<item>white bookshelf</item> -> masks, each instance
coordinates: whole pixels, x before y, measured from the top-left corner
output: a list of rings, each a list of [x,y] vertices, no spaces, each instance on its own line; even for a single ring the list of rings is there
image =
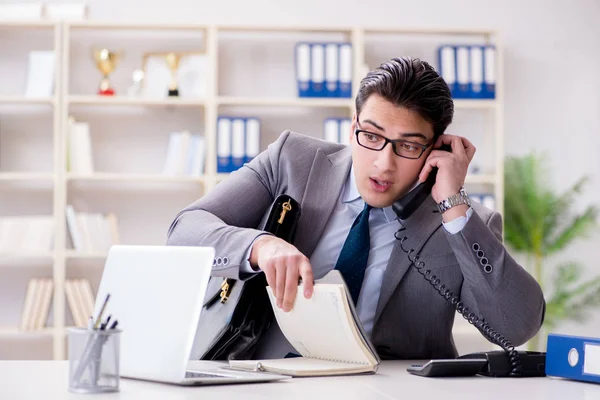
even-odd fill
[[[44,107],[52,109],[52,148],[45,149],[53,154],[53,170],[44,172],[0,170],[0,187],[41,181],[52,187],[52,214],[56,222],[54,251],[47,254],[0,254],[0,269],[4,260],[18,258],[20,264],[39,259],[45,260],[51,269],[55,288],[49,325],[37,334],[53,337],[52,355],[56,359],[65,359],[65,330],[72,324],[64,293],[65,280],[72,277],[89,277],[95,294],[106,252],[82,252],[71,249],[65,218],[65,206],[72,203],[79,212],[116,212],[122,244],[158,244],[163,239],[171,220],[180,209],[210,190],[229,175],[216,173],[216,122],[219,115],[258,116],[261,120],[261,151],[285,128],[318,136],[322,134],[323,119],[328,116],[350,117],[354,110],[354,95],[367,67],[373,69],[378,58],[410,54],[411,46],[387,46],[387,41],[407,43],[418,37],[440,44],[459,38],[480,43],[493,42],[497,48],[497,87],[495,100],[455,100],[456,116],[464,122],[481,119],[485,126],[485,137],[477,147],[486,149],[492,166],[476,175],[468,175],[467,184],[493,192],[500,211],[503,197],[503,72],[502,45],[497,32],[485,30],[396,27],[389,29],[370,27],[197,25],[122,23],[98,21],[80,21],[68,23],[0,22],[1,29],[49,30],[55,35],[54,48],[58,55],[55,96],[47,98],[26,98],[17,94],[0,94],[0,106]],[[140,67],[141,55],[147,51],[170,51],[168,44],[180,46],[173,50],[205,52],[207,58],[206,95],[199,98],[144,98],[128,96],[125,92],[131,69]],[[293,43],[303,40],[330,40],[351,42],[353,47],[353,98],[298,98],[295,91]],[[202,176],[166,176],[161,174],[161,158],[165,155],[168,132],[190,128],[204,136],[206,145],[205,171]],[[66,163],[66,131],[70,116],[90,122],[95,169],[91,174],[79,174],[68,171]],[[125,50],[125,56],[110,78],[118,93],[114,96],[97,96],[95,90],[101,77],[91,58],[90,50],[94,45]],[[35,334],[17,330],[19,322],[13,317],[13,327],[0,328],[0,344]],[[471,327],[460,324],[458,316],[455,333],[466,337],[474,332]],[[276,71],[285,74],[272,82],[268,75]],[[264,51],[265,57],[251,58],[257,49]],[[437,59],[431,54],[423,58],[435,65]],[[242,59],[237,64],[230,61],[238,53]]]

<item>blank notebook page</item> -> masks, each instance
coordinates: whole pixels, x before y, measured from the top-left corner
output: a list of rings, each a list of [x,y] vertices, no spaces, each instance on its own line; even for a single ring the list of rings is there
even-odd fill
[[[352,328],[353,321],[346,300],[346,294],[342,285],[330,284],[316,284],[312,299],[306,299],[299,289],[292,312],[286,313],[276,306],[276,300],[270,287],[267,288],[277,321],[281,329],[294,348],[304,357],[367,364],[373,364],[365,353],[360,336],[357,331],[356,327]]]

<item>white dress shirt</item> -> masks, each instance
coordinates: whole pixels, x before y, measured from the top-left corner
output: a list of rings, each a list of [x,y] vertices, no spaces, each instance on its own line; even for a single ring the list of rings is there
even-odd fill
[[[401,226],[391,206],[383,208],[372,208],[369,215],[370,250],[366,269],[356,309],[366,334],[370,337],[372,331],[383,278],[391,253],[396,241],[394,234]],[[364,203],[355,184],[353,169],[352,167],[332,215],[328,222],[321,238],[310,258],[310,262],[315,280],[320,279],[334,268],[346,238],[355,219],[364,208]],[[443,225],[448,232],[453,234],[459,232],[465,225],[472,213],[470,207],[466,217],[460,217]],[[255,272],[248,263],[241,266],[242,271],[249,273]]]

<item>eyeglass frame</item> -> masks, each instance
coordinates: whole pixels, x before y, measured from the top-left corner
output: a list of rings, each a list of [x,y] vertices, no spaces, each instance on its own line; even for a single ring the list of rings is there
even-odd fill
[[[382,151],[386,147],[388,143],[391,143],[393,152],[398,156],[407,159],[419,159],[427,149],[429,147],[433,144],[433,140],[424,145],[416,142],[409,141],[404,139],[397,139],[393,140],[379,134],[371,132],[365,129],[355,128],[354,134],[355,134],[357,142],[361,147],[371,150],[376,151]],[[414,158],[401,155],[396,152],[395,142],[409,143],[416,146],[421,148],[421,152],[418,157]],[[360,143],[358,136],[361,132],[376,136],[384,140],[384,144],[378,149],[368,147]],[[356,122],[357,127],[361,124],[357,116]]]

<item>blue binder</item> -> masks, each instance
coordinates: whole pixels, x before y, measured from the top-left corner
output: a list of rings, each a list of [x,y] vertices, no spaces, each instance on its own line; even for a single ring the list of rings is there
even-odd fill
[[[339,47],[337,43],[325,43],[325,88],[324,97],[339,97],[339,89],[340,77],[339,79],[340,66]]]
[[[339,46],[339,71],[338,75],[339,79],[339,86],[338,97],[345,98],[352,98],[352,90],[353,58],[352,47],[351,43],[341,43]]]
[[[219,117],[217,121],[217,173],[228,173],[232,171],[232,159],[231,155],[232,135],[232,122],[230,117]]]
[[[548,337],[546,355],[546,375],[582,381],[600,383],[600,338],[595,338],[553,334],[549,334]]]
[[[311,97],[326,97],[325,80],[325,45],[321,43],[312,43],[310,47],[310,81],[308,96]]]
[[[310,97],[310,71],[311,71],[310,43],[301,42],[296,44],[295,53],[295,68],[298,91],[298,97]]]
[[[456,68],[456,54],[455,47],[450,45],[443,45],[438,48],[438,69],[440,76],[444,79],[446,83],[449,87],[453,98],[458,89]]]
[[[483,46],[477,45],[471,45],[469,48],[469,93],[471,98],[479,99],[484,97],[483,90],[484,62],[484,53]]]
[[[484,81],[482,93],[482,98],[490,99],[494,99],[496,96],[496,67],[497,63],[496,58],[496,47],[489,45],[483,47],[484,67],[484,76],[483,74]]]

